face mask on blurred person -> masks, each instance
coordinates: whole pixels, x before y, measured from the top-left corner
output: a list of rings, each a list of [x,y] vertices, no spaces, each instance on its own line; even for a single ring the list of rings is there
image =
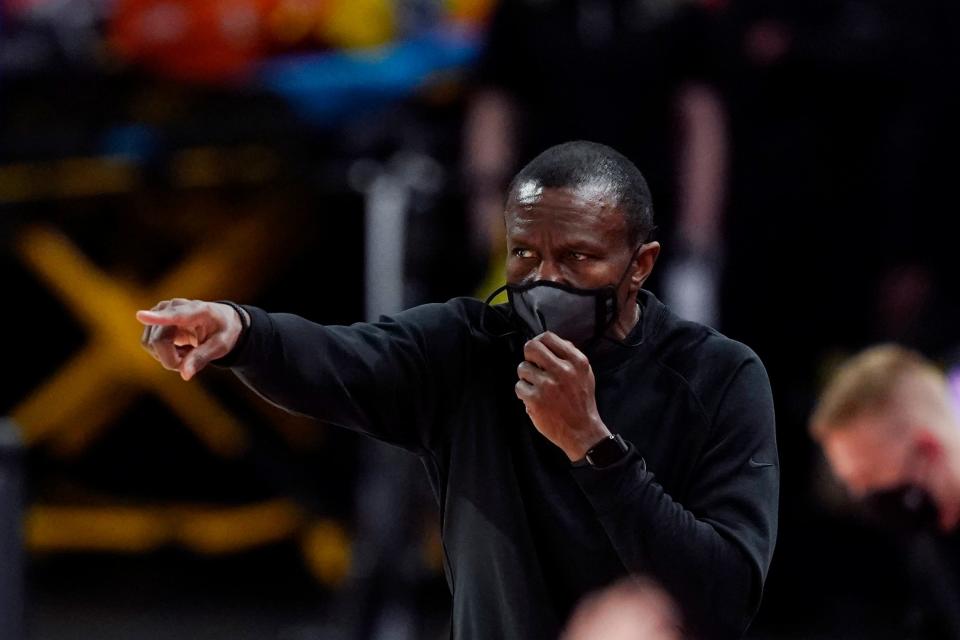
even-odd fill
[[[915,484],[905,484],[889,489],[870,493],[863,499],[863,504],[870,517],[878,523],[889,528],[902,531],[936,531],[939,520],[939,513],[935,502],[927,490]]]

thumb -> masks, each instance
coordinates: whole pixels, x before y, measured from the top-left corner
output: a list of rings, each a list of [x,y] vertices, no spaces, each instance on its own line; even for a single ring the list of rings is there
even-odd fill
[[[179,368],[182,379],[186,381],[191,379],[209,364],[209,362],[226,355],[228,349],[225,341],[217,339],[211,339],[190,350]]]

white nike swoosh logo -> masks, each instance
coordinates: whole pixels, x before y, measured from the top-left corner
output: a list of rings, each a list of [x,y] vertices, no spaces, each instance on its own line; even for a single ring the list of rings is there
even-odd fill
[[[772,463],[762,463],[756,461],[751,457],[749,461],[750,466],[754,468],[760,468],[771,467],[775,465]]]

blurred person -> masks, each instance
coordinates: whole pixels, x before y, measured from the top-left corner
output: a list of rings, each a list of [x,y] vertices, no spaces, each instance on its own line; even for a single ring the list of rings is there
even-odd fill
[[[765,608],[764,621],[777,628],[808,626],[812,635],[819,620],[798,613],[795,596],[807,585],[826,585],[818,591],[820,619],[829,615],[833,601],[851,591],[839,577],[856,579],[863,588],[882,588],[874,576],[850,576],[840,567],[865,546],[835,530],[825,531],[818,516],[823,512],[811,491],[819,453],[806,428],[817,396],[819,375],[837,353],[850,353],[879,342],[895,342],[932,354],[943,353],[956,340],[958,287],[950,219],[942,209],[953,200],[951,173],[957,138],[956,62],[957,28],[958,3],[934,1],[836,0],[808,2],[785,0],[732,0],[729,5],[731,73],[726,77],[731,146],[725,240],[724,281],[720,294],[723,333],[747,343],[761,356],[773,381],[783,468],[791,470],[780,478],[782,501],[792,506],[781,513],[781,524],[794,534],[781,541],[777,575]],[[810,562],[810,541],[822,536],[825,542]]]
[[[631,573],[649,573],[677,600],[688,623],[704,638],[740,638],[757,610],[776,539],[779,470],[770,387],[763,365],[750,349],[700,324],[681,320],[644,288],[661,248],[651,237],[654,207],[644,177],[628,159],[605,145],[578,141],[552,147],[531,161],[513,180],[506,204],[508,304],[493,306],[470,297],[416,307],[374,323],[324,327],[290,314],[271,314],[252,306],[179,299],[164,301],[136,316],[145,326],[143,345],[167,368],[190,380],[209,363],[229,367],[259,394],[282,407],[373,436],[420,455],[439,504],[446,573],[453,597],[454,638],[555,638],[580,597]]]
[[[811,420],[811,433],[821,446],[835,475],[854,497],[864,501],[876,515],[890,524],[950,533],[956,530],[960,519],[960,423],[955,402],[944,374],[917,352],[893,345],[881,345],[864,351],[843,365],[823,393]]]
[[[891,343],[866,349],[842,365],[823,392],[810,421],[811,433],[822,449],[835,476],[875,522],[896,533],[905,534],[907,570],[921,596],[918,606],[926,617],[920,637],[960,638],[960,441],[960,416],[957,398],[943,372],[917,352]]]
[[[502,206],[506,188],[518,162],[549,146],[573,138],[589,139],[615,147],[644,169],[658,203],[660,235],[672,243],[659,279],[665,302],[681,316],[715,326],[720,321],[717,291],[723,260],[722,230],[727,176],[728,139],[725,107],[719,88],[722,66],[719,51],[718,2],[692,0],[503,0],[494,12],[465,121],[463,171],[477,253],[501,256]]]
[[[645,579],[628,579],[587,597],[578,606],[560,640],[681,640],[683,636],[679,613],[675,605],[668,595],[653,582]]]
[[[816,392],[812,382],[831,353],[858,350],[867,344],[893,341],[930,353],[942,353],[954,343],[960,311],[950,218],[941,214],[945,203],[952,201],[952,159],[960,142],[956,83],[960,24],[960,4],[931,0],[906,3],[881,0],[839,0],[796,2],[789,0],[731,0],[728,12],[733,70],[728,76],[731,150],[725,235],[726,255],[721,311],[724,332],[750,344],[762,357],[776,384],[782,447],[798,471],[812,468],[815,452],[805,428]],[[797,305],[798,292],[807,290],[816,281],[816,303],[806,305],[804,313],[784,313]],[[805,492],[803,472],[785,476],[785,493]],[[810,260],[812,245],[820,259]],[[768,304],[755,305],[758,295]]]

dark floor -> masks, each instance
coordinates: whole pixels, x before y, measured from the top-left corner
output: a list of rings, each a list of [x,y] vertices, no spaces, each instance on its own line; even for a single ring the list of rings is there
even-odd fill
[[[49,557],[32,561],[28,570],[27,637],[34,640],[253,640],[354,640],[342,621],[341,609],[350,607],[338,594],[322,589],[303,569],[295,548],[282,546],[241,555],[209,559],[171,550],[144,556],[81,555]],[[415,631],[404,631],[405,625],[383,621],[394,632],[377,635],[385,640],[411,640],[422,638],[442,638],[446,633],[446,614],[442,608],[430,607]]]
[[[351,626],[379,615],[372,609],[368,615],[342,590],[333,591],[321,588],[303,566],[296,544],[275,546],[243,554],[210,558],[172,549],[138,557],[103,554],[58,555],[32,559],[28,565],[27,638],[34,640],[269,640],[440,640],[448,637],[449,598],[443,579],[438,575],[414,597],[419,618],[411,626],[401,611],[380,611],[381,621],[358,633]],[[811,581],[806,597],[797,598],[798,589],[788,589],[774,576],[763,607],[747,639],[751,640],[904,640],[894,623],[896,612],[859,584],[826,580],[816,589]]]

